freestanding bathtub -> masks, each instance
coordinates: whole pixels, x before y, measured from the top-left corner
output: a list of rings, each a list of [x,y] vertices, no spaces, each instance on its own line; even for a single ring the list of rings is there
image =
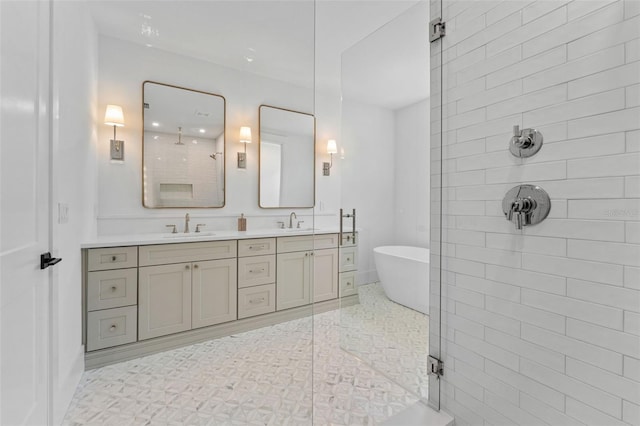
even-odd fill
[[[429,311],[429,249],[409,246],[383,246],[374,248],[374,259],[379,278],[385,293],[390,300],[428,315]]]

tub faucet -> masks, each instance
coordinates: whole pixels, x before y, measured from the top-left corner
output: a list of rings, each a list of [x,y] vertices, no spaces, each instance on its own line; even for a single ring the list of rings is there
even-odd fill
[[[189,225],[190,217],[188,213],[187,213],[185,217],[185,222],[184,233],[189,233]]]
[[[297,216],[294,211],[290,214],[289,227],[289,228],[293,228],[293,220],[294,218],[297,219]]]

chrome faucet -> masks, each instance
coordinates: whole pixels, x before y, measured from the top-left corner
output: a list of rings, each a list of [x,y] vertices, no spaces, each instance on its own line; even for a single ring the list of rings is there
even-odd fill
[[[189,233],[189,225],[190,217],[188,213],[187,213],[185,217],[185,222],[184,233]]]
[[[293,228],[293,220],[294,218],[297,219],[295,212],[293,212],[290,214],[289,227],[289,228]]]

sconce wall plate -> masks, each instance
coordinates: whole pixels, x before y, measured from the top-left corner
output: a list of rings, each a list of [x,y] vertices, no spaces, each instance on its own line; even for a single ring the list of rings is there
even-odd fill
[[[110,142],[110,156],[111,160],[115,160],[124,161],[124,141],[122,140],[117,140],[111,139]]]
[[[242,169],[246,169],[247,165],[246,164],[246,153],[244,152],[238,152],[237,161],[237,168]]]

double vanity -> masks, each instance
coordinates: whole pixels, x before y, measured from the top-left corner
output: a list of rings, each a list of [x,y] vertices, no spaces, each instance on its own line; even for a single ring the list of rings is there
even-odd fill
[[[260,232],[222,232],[195,234],[176,234],[102,239],[83,245],[83,282],[85,362],[86,368],[92,368],[184,345],[270,325],[309,315],[314,312],[338,308],[339,304],[357,304],[355,279],[357,248],[351,234],[345,234],[340,243],[340,234],[332,230],[317,230],[279,229]]]

